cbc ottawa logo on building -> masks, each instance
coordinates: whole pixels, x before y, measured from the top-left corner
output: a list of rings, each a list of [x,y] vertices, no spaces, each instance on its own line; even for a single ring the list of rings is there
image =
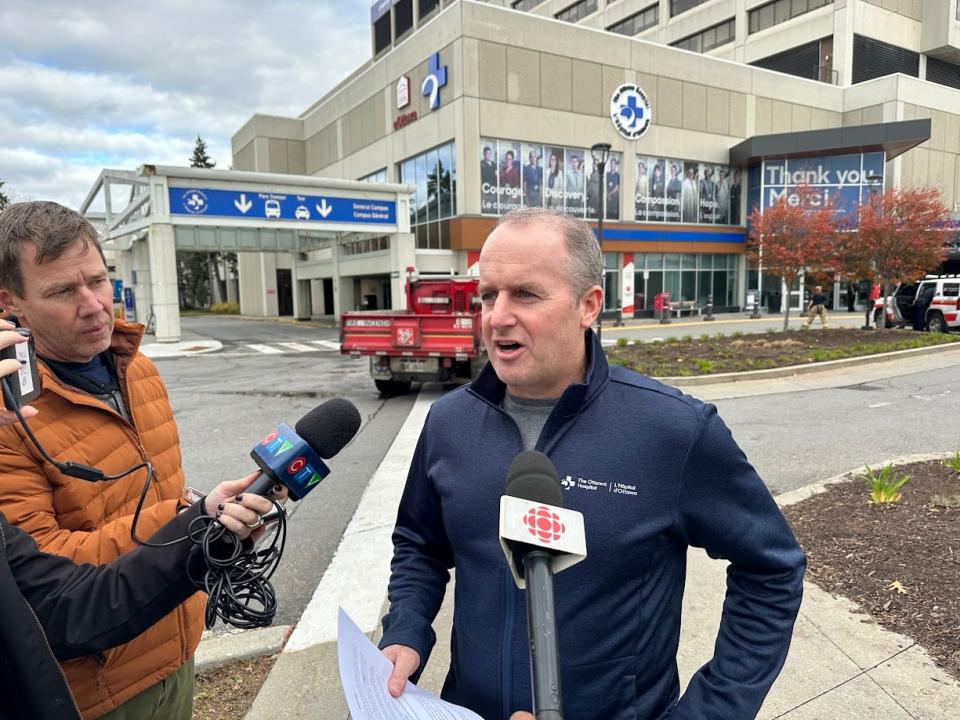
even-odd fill
[[[610,114],[612,122],[621,136],[629,140],[637,139],[643,135],[651,124],[653,115],[650,102],[644,91],[636,84],[629,83],[620,85],[613,93],[610,103]]]

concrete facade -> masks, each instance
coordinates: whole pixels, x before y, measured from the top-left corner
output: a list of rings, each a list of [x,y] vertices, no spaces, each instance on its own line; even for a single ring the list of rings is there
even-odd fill
[[[826,6],[708,54],[691,53],[662,44],[695,26],[694,19],[736,15],[738,31],[748,9],[763,3],[740,0],[712,0],[634,38],[596,29],[647,5],[627,0],[607,4],[578,24],[556,21],[550,16],[570,3],[564,0],[547,0],[528,13],[470,0],[462,0],[435,12],[393,48],[367,63],[295,119],[254,115],[233,138],[234,165],[239,170],[290,171],[302,150],[306,174],[357,180],[381,171],[388,182],[409,181],[400,177],[402,162],[452,140],[456,213],[449,219],[448,248],[430,249],[417,245],[337,264],[376,274],[403,271],[399,258],[408,258],[422,272],[468,272],[494,220],[481,209],[481,156],[485,137],[577,149],[606,141],[621,158],[618,221],[606,220],[604,230],[664,229],[656,224],[632,222],[638,157],[653,156],[727,164],[730,148],[748,137],[930,118],[930,140],[886,163],[886,186],[936,186],[950,209],[960,213],[960,90],[899,74],[845,86],[804,79],[744,64],[774,46],[761,48],[764,33],[779,33],[781,51],[794,25],[797,37],[814,32],[818,17],[850,27],[876,22],[885,36],[923,38],[915,6],[877,7],[858,0]],[[618,254],[619,288],[627,295],[634,253],[744,254],[742,211],[739,237],[711,238],[712,244],[651,239],[605,240],[605,251]],[[610,119],[610,99],[616,87],[636,82],[649,98],[654,120],[644,135],[632,141],[620,136]],[[434,52],[448,72],[439,107],[433,110],[420,90]],[[408,76],[410,105],[397,109],[397,83]],[[746,290],[745,266],[740,262],[735,305],[743,304]],[[669,17],[669,3],[661,2],[661,17]],[[697,226],[702,232],[719,232],[722,228]],[[324,262],[325,272],[332,273],[333,262]]]

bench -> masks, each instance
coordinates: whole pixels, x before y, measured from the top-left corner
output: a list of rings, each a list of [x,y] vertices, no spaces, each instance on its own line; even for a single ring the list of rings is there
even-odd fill
[[[696,301],[678,301],[676,302],[671,302],[671,311],[676,313],[676,317],[680,317],[684,312],[690,315],[697,314],[701,314],[702,309],[698,307]]]

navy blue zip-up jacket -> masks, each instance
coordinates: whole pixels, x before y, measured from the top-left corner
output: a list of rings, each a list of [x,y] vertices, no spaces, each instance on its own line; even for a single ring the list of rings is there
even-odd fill
[[[587,331],[588,369],[586,384],[569,385],[553,410],[536,445],[555,463],[565,488],[565,506],[584,514],[588,557],[555,577],[564,715],[571,720],[738,719],[754,718],[786,657],[801,598],[805,557],[771,495],[712,407],[622,367],[610,367],[592,331]],[[519,427],[500,407],[505,388],[489,364],[471,385],[451,392],[433,404],[417,446],[398,513],[389,594],[390,606],[380,647],[400,643],[418,651],[424,667],[436,638],[430,626],[440,607],[451,567],[456,567],[451,667],[441,694],[445,699],[470,708],[487,720],[508,719],[510,712],[532,706],[524,595],[515,586],[498,541],[499,504],[510,463],[523,449]],[[676,662],[688,545],[704,548],[711,557],[728,560],[727,592],[713,659],[696,673],[681,699]]]

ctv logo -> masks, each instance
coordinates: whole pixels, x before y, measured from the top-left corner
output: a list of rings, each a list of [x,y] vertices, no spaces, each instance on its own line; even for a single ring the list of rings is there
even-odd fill
[[[308,462],[304,456],[300,456],[293,460],[287,467],[287,473],[296,480],[300,487],[307,488],[314,486],[323,479]]]
[[[291,442],[282,437],[276,430],[272,432],[261,441],[261,445],[265,447],[267,451],[271,456],[276,457],[290,450],[293,446]]]

